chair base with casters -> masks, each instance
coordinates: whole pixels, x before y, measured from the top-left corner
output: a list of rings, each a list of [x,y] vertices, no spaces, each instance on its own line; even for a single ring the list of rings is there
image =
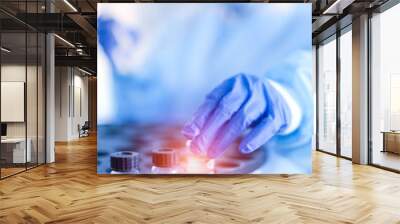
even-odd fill
[[[83,137],[87,137],[89,136],[89,132],[90,126],[88,121],[85,121],[84,125],[80,126],[78,123],[78,128],[79,138]]]

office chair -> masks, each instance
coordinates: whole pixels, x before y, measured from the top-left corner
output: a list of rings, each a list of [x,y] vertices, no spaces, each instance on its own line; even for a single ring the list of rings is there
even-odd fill
[[[80,128],[80,125],[78,125],[79,137],[79,138],[83,137],[87,137],[89,134],[90,124],[89,126],[89,121],[85,121],[85,122]]]

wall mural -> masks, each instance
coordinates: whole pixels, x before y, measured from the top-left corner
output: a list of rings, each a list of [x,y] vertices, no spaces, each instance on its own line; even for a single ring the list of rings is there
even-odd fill
[[[98,5],[98,174],[286,174],[311,173],[311,155],[314,109],[311,80],[312,68],[311,31],[311,4],[224,3],[151,3],[137,4],[103,3]]]

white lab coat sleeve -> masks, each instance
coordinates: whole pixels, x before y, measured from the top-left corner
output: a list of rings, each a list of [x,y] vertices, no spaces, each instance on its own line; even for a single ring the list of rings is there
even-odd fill
[[[280,84],[279,83],[272,80],[268,80],[268,81],[275,90],[281,95],[284,100],[284,102],[289,110],[290,116],[289,114],[290,119],[288,124],[287,125],[287,126],[280,130],[279,134],[282,135],[286,135],[291,133],[297,129],[300,125],[301,120],[302,116],[302,111],[298,103],[285,87],[284,87]]]

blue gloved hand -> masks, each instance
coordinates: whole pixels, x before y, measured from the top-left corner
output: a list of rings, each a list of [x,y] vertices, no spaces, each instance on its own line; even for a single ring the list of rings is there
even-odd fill
[[[204,102],[195,113],[192,120],[185,125],[182,132],[187,138],[191,140],[191,148],[194,153],[204,155],[213,158],[220,156],[223,152],[249,128],[251,128],[250,132],[240,141],[239,150],[243,153],[250,153],[257,149],[278,133],[288,125],[290,121],[290,111],[285,100],[277,90],[268,81],[264,81],[255,76],[240,74],[226,80],[212,91],[207,96]]]

